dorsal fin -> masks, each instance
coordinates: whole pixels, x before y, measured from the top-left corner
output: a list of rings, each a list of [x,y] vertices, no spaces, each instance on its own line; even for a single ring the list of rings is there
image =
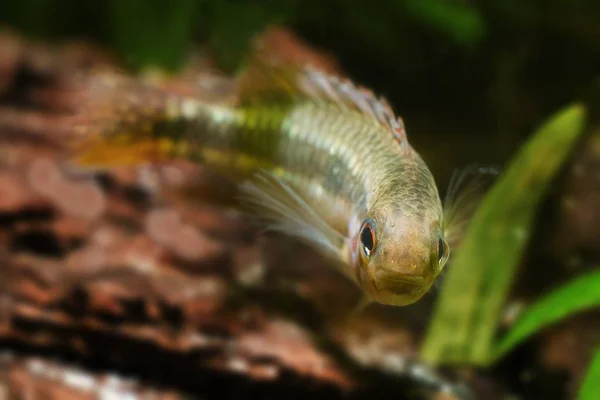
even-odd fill
[[[282,102],[287,103],[295,101],[301,98],[302,94],[298,92],[298,88],[296,83],[298,72],[297,67],[290,65],[286,65],[278,62],[273,58],[260,53],[253,56],[245,69],[239,79],[239,97],[241,105],[250,104],[265,104],[278,103]]]
[[[240,104],[270,103],[275,102],[291,103],[302,100],[339,106],[341,109],[357,111],[374,122],[388,129],[404,149],[409,148],[402,119],[396,116],[387,101],[383,98],[377,98],[372,91],[354,84],[349,80],[328,74],[309,65],[300,66],[283,62],[258,50],[254,54],[244,73],[240,77],[239,86]]]

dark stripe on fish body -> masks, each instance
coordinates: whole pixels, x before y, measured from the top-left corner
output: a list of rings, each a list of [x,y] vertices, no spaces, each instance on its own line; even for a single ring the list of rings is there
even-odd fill
[[[234,130],[231,146],[237,151],[256,158],[264,162],[268,162],[273,163],[279,148],[281,139],[281,125],[284,115],[282,111],[272,107],[268,110],[261,107],[250,107],[240,110],[240,119]]]
[[[256,166],[261,165],[268,168],[281,168],[297,182],[313,181],[321,185],[330,195],[342,198],[361,208],[365,206],[366,185],[372,178],[376,182],[391,154],[395,152],[390,146],[399,146],[390,133],[355,112],[341,109],[335,105],[307,103],[298,104],[250,105],[234,110],[230,122],[216,121],[217,117],[208,110],[199,110],[204,117],[195,116],[191,127],[187,121],[171,122],[161,130],[169,129],[169,135],[174,141],[185,140],[189,143],[187,158],[198,159],[203,149],[213,149],[223,153],[221,167],[235,162],[240,154],[256,161]],[[371,171],[377,171],[377,176],[367,176]],[[245,173],[252,173],[257,171],[241,171]]]

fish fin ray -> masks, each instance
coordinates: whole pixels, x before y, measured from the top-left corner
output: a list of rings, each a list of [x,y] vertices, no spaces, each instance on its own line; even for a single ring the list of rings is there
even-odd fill
[[[121,165],[126,166],[136,165],[146,162],[163,162],[171,159],[173,143],[167,139],[157,140],[153,132],[156,122],[168,119],[166,113],[169,96],[161,89],[142,82],[118,71],[99,69],[87,74],[79,74],[72,79],[73,86],[77,93],[77,102],[70,117],[71,134],[67,141],[67,145],[72,157],[72,161],[80,165],[98,168]]]
[[[494,166],[468,165],[470,166],[455,170],[451,178],[445,198],[444,203],[444,234],[451,248],[457,247],[462,239],[470,221],[488,190],[495,180],[499,173],[499,169]]]
[[[320,214],[303,198],[287,184],[274,174],[266,171],[261,171],[252,179],[244,182],[240,185],[241,191],[241,204],[256,212],[256,216],[264,223],[266,230],[280,232],[299,239],[315,248],[323,254],[337,261],[343,261],[339,252],[346,239],[339,231],[330,226]]]
[[[346,79],[322,71],[310,65],[299,65],[282,61],[272,54],[267,54],[259,48],[254,51],[246,68],[239,78],[240,104],[263,104],[267,102],[292,103],[296,101],[305,101],[333,105],[345,110],[352,110],[361,114],[374,123],[380,125],[389,130],[404,149],[408,149],[408,142],[403,121],[400,117],[396,116],[391,107],[385,98],[376,96],[373,92]]]

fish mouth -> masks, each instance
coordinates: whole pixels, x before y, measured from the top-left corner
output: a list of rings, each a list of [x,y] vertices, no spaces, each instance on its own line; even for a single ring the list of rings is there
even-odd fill
[[[425,278],[420,276],[400,276],[397,274],[390,276],[379,277],[373,281],[377,291],[383,292],[387,292],[395,295],[409,298],[418,297],[427,286],[427,282]]]
[[[422,276],[417,275],[413,275],[399,274],[398,272],[386,271],[381,271],[375,274],[375,282],[383,282],[387,284],[398,284],[410,286],[423,286],[426,282],[426,278]]]

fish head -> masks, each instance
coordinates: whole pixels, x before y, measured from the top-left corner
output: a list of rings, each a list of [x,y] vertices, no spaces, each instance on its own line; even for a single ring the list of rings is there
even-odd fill
[[[355,275],[359,284],[372,300],[383,304],[401,306],[416,302],[428,291],[448,260],[450,250],[444,234],[442,209],[436,189],[423,193],[423,185],[418,185],[421,192],[415,193],[414,201],[407,202],[406,192],[388,191],[385,197],[375,203],[357,222],[353,241],[352,258],[356,266]]]
[[[443,268],[449,256],[449,247],[444,237],[441,222],[435,219],[431,220],[416,218],[400,213],[369,213],[362,223],[356,238],[355,258],[358,265],[357,276],[359,283],[373,300],[383,304],[401,306],[416,302],[428,291]]]

